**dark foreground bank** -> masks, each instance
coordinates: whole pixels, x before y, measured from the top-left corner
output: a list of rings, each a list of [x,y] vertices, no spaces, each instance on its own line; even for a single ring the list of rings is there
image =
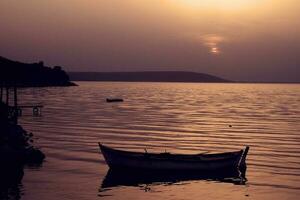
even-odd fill
[[[12,108],[0,101],[0,167],[0,200],[5,199],[20,199],[21,194],[20,189],[20,185],[24,174],[23,169],[25,165],[29,165],[40,166],[45,158],[44,153],[32,145],[33,141],[33,135],[24,130],[21,126],[15,123],[15,120],[11,119],[10,112]]]
[[[44,153],[32,145],[33,141],[33,134],[26,131],[19,125],[14,123],[14,121],[9,118],[9,112],[10,107],[0,101],[0,158],[1,162],[0,169],[0,174],[9,174],[6,172],[15,172],[15,170],[22,168],[24,165],[29,164],[40,165],[43,161],[45,157]]]

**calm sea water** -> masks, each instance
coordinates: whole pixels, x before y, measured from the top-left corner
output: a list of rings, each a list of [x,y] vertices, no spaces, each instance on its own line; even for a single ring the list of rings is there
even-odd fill
[[[28,130],[34,133],[36,145],[40,147],[47,155],[46,162],[40,167],[26,167],[24,176],[19,188],[18,192],[22,199],[30,200],[77,199],[89,200],[94,199],[217,199],[296,199],[300,194],[300,84],[202,84],[180,83],[126,83],[78,82],[79,87],[23,89],[20,93],[21,104],[42,102],[45,106],[42,112],[42,117],[31,117],[31,110],[24,110],[24,115],[19,122]],[[108,168],[99,152],[97,141],[117,148],[144,152],[144,147],[150,152],[196,153],[201,152],[221,152],[241,149],[246,145],[251,146],[247,161],[248,165],[246,176],[248,181],[243,186],[221,181],[209,180],[187,180],[174,183],[160,182],[132,185],[117,185],[103,189],[102,183],[107,173]],[[106,97],[120,97],[126,100],[122,103],[106,103]]]

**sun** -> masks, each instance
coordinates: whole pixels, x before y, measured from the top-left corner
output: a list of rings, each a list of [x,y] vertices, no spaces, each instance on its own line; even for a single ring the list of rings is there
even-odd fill
[[[210,53],[214,54],[215,55],[220,53],[219,49],[217,48],[219,47],[213,47],[210,49]]]

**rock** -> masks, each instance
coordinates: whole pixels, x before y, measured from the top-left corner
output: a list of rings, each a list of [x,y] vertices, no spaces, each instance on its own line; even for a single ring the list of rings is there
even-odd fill
[[[41,151],[38,149],[31,147],[33,148],[30,148],[26,149],[26,162],[31,164],[33,163],[38,164],[42,163],[45,158],[45,154]]]

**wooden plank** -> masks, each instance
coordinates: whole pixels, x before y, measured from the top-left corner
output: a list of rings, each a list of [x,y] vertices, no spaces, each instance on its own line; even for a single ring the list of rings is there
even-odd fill
[[[43,105],[18,105],[17,108],[35,108],[35,107],[39,108],[43,108],[45,106]]]

